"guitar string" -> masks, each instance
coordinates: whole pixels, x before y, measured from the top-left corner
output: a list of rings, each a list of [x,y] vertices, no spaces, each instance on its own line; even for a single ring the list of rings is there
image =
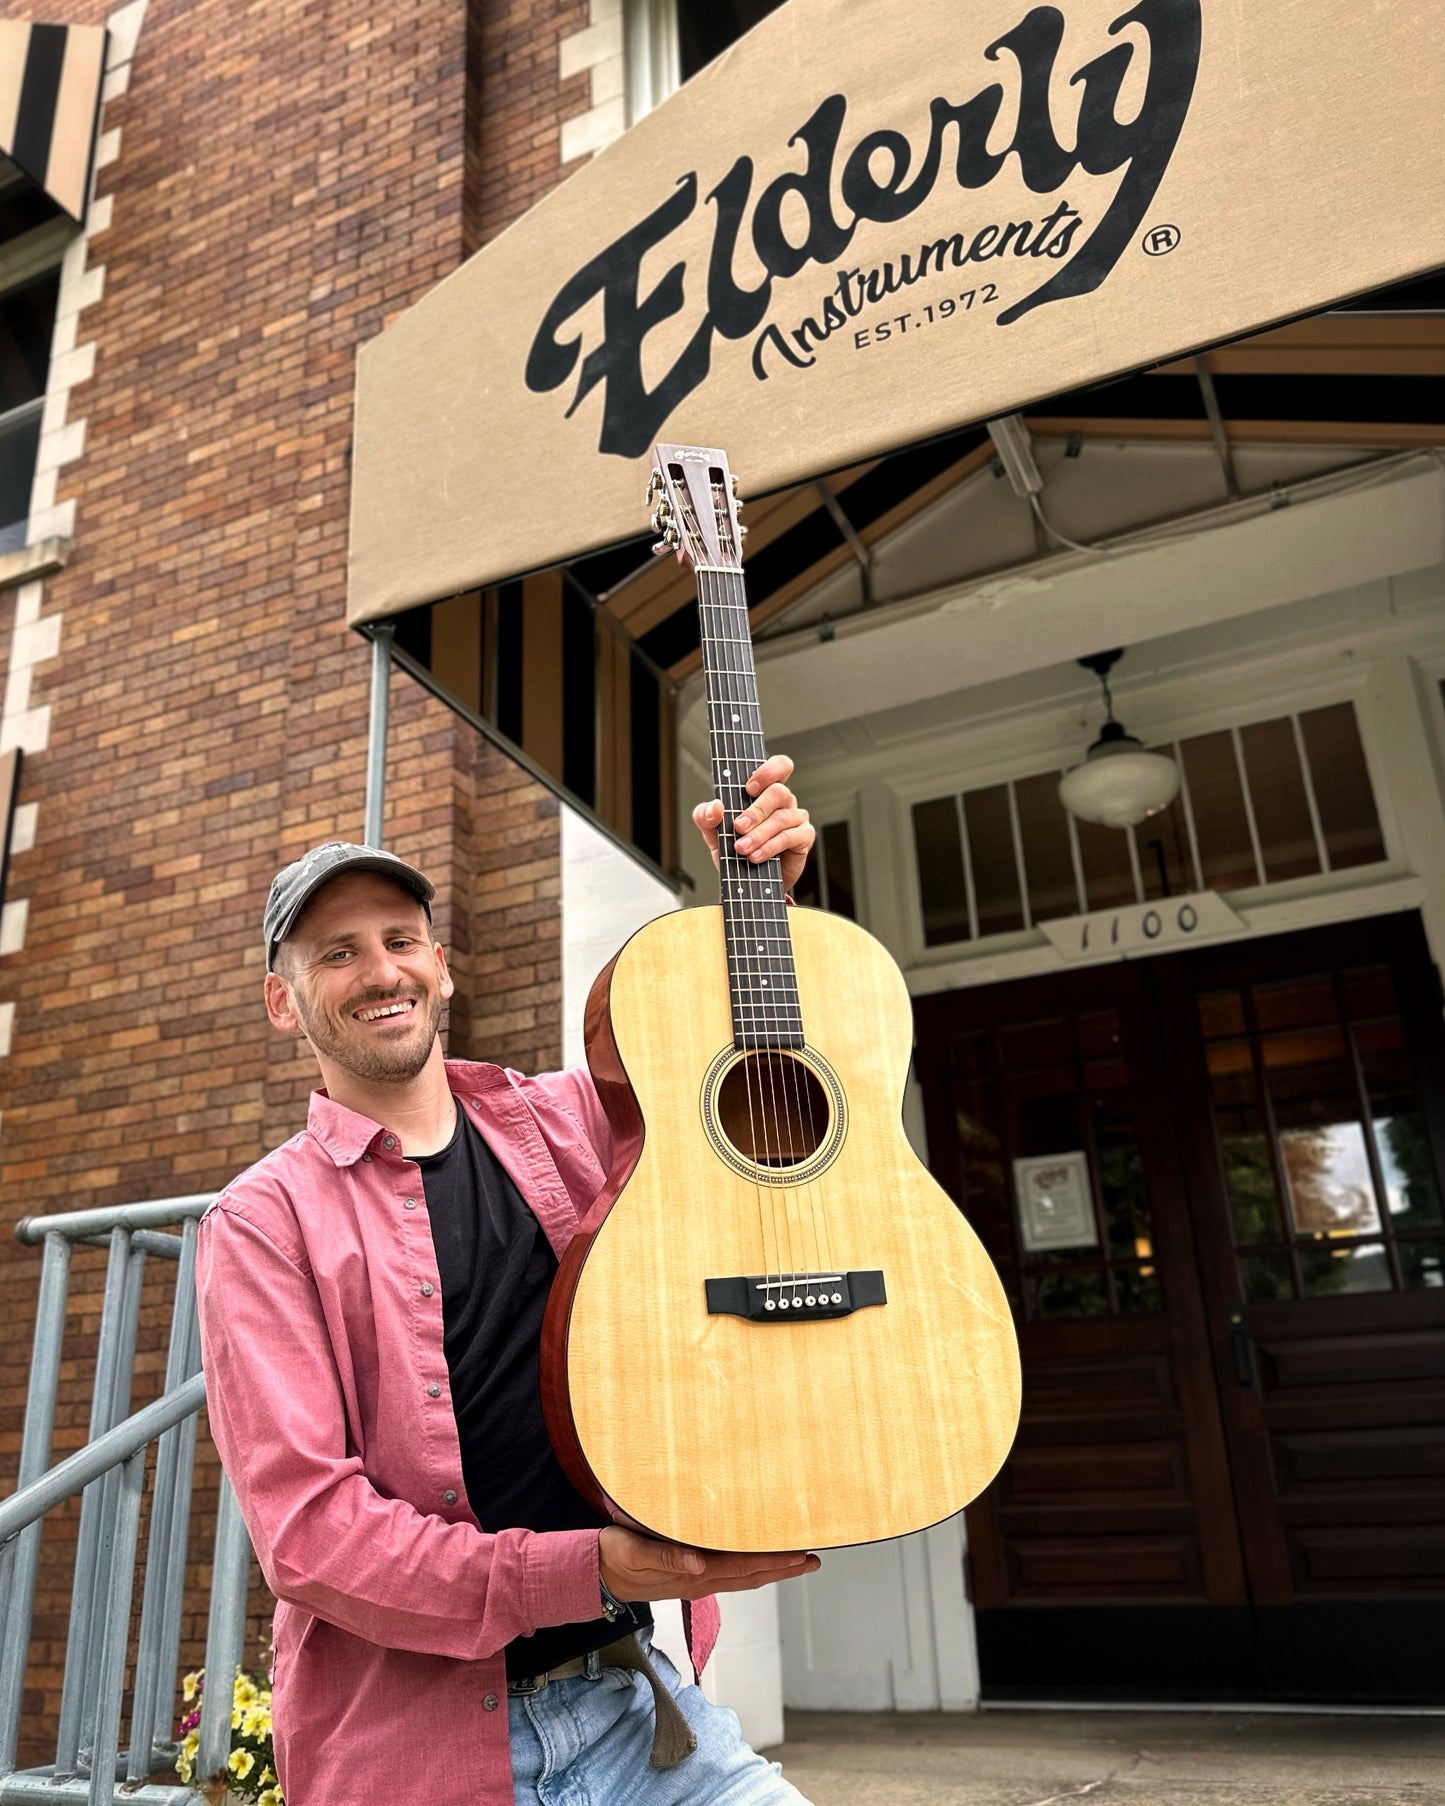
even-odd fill
[[[772,1044],[786,1034],[782,1017],[789,1000],[772,981],[786,976],[777,969],[788,963],[784,956],[767,952],[769,940],[785,944],[785,903],[768,895],[780,876],[776,858],[759,865],[749,860],[738,865],[740,913],[749,932],[765,938],[738,948],[740,973],[747,981],[743,1002],[753,1016],[753,1039],[762,1038],[763,1048],[754,1048],[751,1063],[759,1072],[759,1090],[766,1083],[769,1107],[764,1107],[764,1157],[776,1175],[773,1188],[781,1193],[787,1248],[786,1278],[795,1282],[802,1268],[794,1244],[795,1219],[786,1175],[797,1163],[793,1132],[794,1114],[787,1108],[787,1079],[794,1065],[786,1050]],[[751,642],[748,634],[740,574],[733,574],[732,585],[720,576],[715,581],[723,622],[738,631],[722,633],[721,661],[737,694],[729,697],[729,704],[756,709],[756,679],[750,667]],[[735,754],[747,732],[761,741],[761,723],[737,734],[723,730]],[[748,973],[754,946],[762,954],[767,973]],[[762,744],[746,749],[749,768],[762,761]],[[806,1261],[806,1237],[801,1221],[796,1225]],[[759,909],[750,900],[760,889],[766,901]]]
[[[781,1211],[783,1228],[777,1244],[777,1277],[791,1281],[797,1269],[792,1218],[786,1179],[782,1173],[781,1140],[776,1080],[767,1046],[770,1002],[761,995],[768,982],[762,973],[753,971],[752,948],[761,947],[767,963],[768,912],[755,901],[759,888],[767,885],[766,869],[734,852],[735,946],[740,1003],[749,1019],[744,1025],[746,1038],[751,1044],[744,1055],[750,1082],[756,1077],[763,1134],[760,1148],[755,1142],[754,1157],[772,1174],[767,1187]],[[747,705],[746,683],[736,635],[728,631],[727,587],[720,577],[713,578],[720,629],[720,662],[729,680],[729,715]],[[723,728],[731,769],[750,771],[762,761],[761,730],[739,723],[739,731]],[[750,735],[760,743],[752,746],[744,744]]]
[[[804,1151],[799,1147],[803,1134],[803,1097],[806,1090],[806,1069],[794,1052],[781,1046],[770,1054],[770,1072],[780,1068],[789,1167],[795,1170],[816,1148],[815,1128],[809,1111],[812,1145]],[[756,676],[752,668],[750,627],[748,622],[745,584],[740,572],[734,580],[738,636],[738,660],[744,688],[751,690],[756,709]],[[800,1204],[806,1207],[807,1222],[799,1222],[799,1233],[806,1265],[807,1229],[811,1227],[813,1272],[823,1271],[823,1253],[820,1241],[815,1185],[808,1180],[796,1183]],[[776,913],[780,930],[779,952],[773,961],[774,965],[794,965],[785,899]],[[800,998],[794,981],[793,998],[801,1031]],[[778,859],[778,883],[781,891],[781,863]]]
[[[761,877],[761,868],[731,850],[732,938],[736,992],[742,1019],[738,1022],[745,1044],[744,1061],[750,1098],[756,1081],[761,1137],[754,1136],[753,1156],[759,1167],[777,1168],[776,1092],[771,1073],[754,1042],[767,1031],[767,1005],[752,971],[751,945],[766,947],[766,942],[757,942],[759,914],[751,899]],[[717,625],[717,660],[728,686],[725,712],[732,715],[745,705],[746,697],[732,693],[743,688],[740,671],[731,655],[736,636],[727,632],[727,594],[719,576],[712,574],[709,584]],[[774,1218],[778,1278],[791,1277],[794,1267],[792,1226],[785,1185],[774,1179],[766,1186],[775,1203]],[[757,748],[743,745],[748,735],[759,731],[740,723],[738,732],[721,726],[720,739],[728,765],[723,768],[735,786],[743,781],[732,773],[761,762]],[[776,1206],[782,1208],[783,1232],[777,1233]]]
[[[724,743],[721,734],[710,721],[714,766],[714,782],[724,806],[724,818],[719,827],[719,852],[725,937],[730,969],[730,998],[737,999],[738,963],[740,956],[732,930],[729,906],[730,887],[728,865],[737,858],[731,846],[735,834],[729,822],[721,778],[724,771],[731,769],[734,756]],[[713,656],[707,660],[708,682],[717,693],[712,699],[720,716],[731,702],[721,694],[726,674],[722,661],[724,656],[717,621],[709,619],[709,602],[715,617],[719,614],[715,598],[709,595],[708,573],[697,571],[699,608]],[[770,1277],[774,1266],[782,1262],[774,1199],[769,1197],[768,1215],[772,1218],[774,1260],[769,1261],[763,1199],[765,1188],[761,1178],[755,1176],[762,1264],[765,1281]],[[750,1143],[756,1165],[761,1094],[754,1096],[753,1073],[744,1052],[744,1082],[748,1108]]]

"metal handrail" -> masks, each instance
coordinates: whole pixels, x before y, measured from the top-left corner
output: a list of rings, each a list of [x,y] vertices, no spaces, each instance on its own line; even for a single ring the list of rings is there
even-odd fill
[[[146,1781],[153,1766],[175,1760],[169,1725],[177,1665],[198,1412],[205,1401],[194,1285],[198,1220],[214,1196],[207,1193],[25,1218],[16,1227],[17,1241],[44,1248],[29,1390],[16,1491],[0,1505],[0,1806],[43,1800],[63,1806],[185,1806],[196,1794],[185,1786]],[[55,1762],[44,1768],[17,1770],[15,1760],[43,1517],[78,1492],[82,1497]],[[49,1467],[72,1247],[76,1242],[109,1246],[88,1442],[53,1467]],[[222,1473],[205,1660],[210,1675],[230,1675],[242,1659],[251,1548],[233,1491]],[[164,1394],[137,1412],[129,1412],[144,1265],[148,1253],[178,1263]],[[118,1748],[146,1449],[158,1437],[144,1587],[134,1669],[130,1750]],[[202,1779],[224,1773],[230,1746],[231,1688],[215,1684],[203,1693],[196,1775]],[[159,1232],[179,1222],[179,1235]]]

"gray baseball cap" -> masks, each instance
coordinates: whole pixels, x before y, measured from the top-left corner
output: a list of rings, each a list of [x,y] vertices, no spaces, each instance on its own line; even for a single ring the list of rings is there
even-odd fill
[[[262,920],[268,972],[273,970],[277,948],[290,932],[307,902],[321,886],[343,872],[366,871],[379,873],[411,892],[421,903],[430,922],[430,904],[436,889],[421,872],[384,849],[334,841],[316,847],[277,873],[271,885]]]

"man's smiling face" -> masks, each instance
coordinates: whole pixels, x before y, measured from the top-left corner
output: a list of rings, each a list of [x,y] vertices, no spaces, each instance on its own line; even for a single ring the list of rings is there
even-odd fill
[[[442,948],[435,943],[423,905],[403,887],[376,872],[347,872],[327,883],[311,898],[278,952],[277,969],[266,979],[266,1002],[272,1023],[285,1032],[306,1034],[321,1062],[365,1082],[407,1082],[425,1067],[439,1031],[444,1005],[454,990]]]

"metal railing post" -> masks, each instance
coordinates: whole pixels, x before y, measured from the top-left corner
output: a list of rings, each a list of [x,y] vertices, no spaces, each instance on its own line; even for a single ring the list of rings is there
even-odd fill
[[[150,1516],[145,1577],[136,1659],[127,1778],[142,1781],[150,1771],[163,1709],[169,1719],[175,1663],[173,1652],[169,1676],[163,1666],[172,1593],[178,1604],[182,1593],[186,1544],[183,1520],[178,1551],[174,1534],[183,1455],[194,1448],[194,1419],[188,1419],[159,1438]],[[164,1391],[169,1393],[190,1376],[194,1325],[196,1316],[194,1278],[197,1223],[191,1219],[184,1226],[178,1263]],[[184,1432],[187,1425],[193,1430],[189,1442]],[[189,1508],[189,1485],[184,1491]],[[174,1617],[179,1632],[179,1610]]]
[[[78,1773],[82,1719],[100,1546],[104,1497],[104,1476],[90,1483],[84,1491],[77,1539],[66,1655],[58,1729],[55,1771],[58,1777]],[[92,1442],[113,1426],[110,1417],[121,1338],[121,1318],[127,1286],[129,1254],[129,1231],[119,1226],[111,1232],[88,1440]]]
[[[79,1758],[84,1773],[88,1751],[94,1743],[96,1715],[100,1699],[105,1605],[109,1596],[112,1568],[116,1556],[115,1543],[121,1512],[122,1469],[116,1466],[104,1476],[100,1519],[101,1527],[92,1600],[80,1726]],[[139,1312],[146,1258],[145,1250],[130,1243],[112,1376],[106,1430],[122,1422],[128,1416],[132,1391]]]
[[[112,1806],[116,1783],[123,1690],[140,1511],[147,1448],[143,1445],[128,1458],[120,1472],[111,1546],[110,1582],[103,1602],[105,1612],[94,1699],[94,1737],[90,1775],[89,1806]]]
[[[251,1552],[250,1542],[233,1488],[222,1470],[212,1566],[212,1580],[205,1663],[206,1672],[195,1774],[202,1783],[225,1771],[230,1747],[231,1719],[234,1672],[242,1661]]]
[[[50,1462],[68,1289],[70,1246],[60,1235],[46,1235],[34,1334],[32,1363],[16,1489],[21,1491],[44,1473]],[[9,1580],[5,1590],[4,1634],[0,1649],[0,1773],[9,1772],[15,1764],[42,1523],[37,1520],[4,1549],[4,1561]]]
[[[376,625],[373,629],[369,735],[365,806],[364,844],[380,848],[384,845],[384,816],[391,663],[394,628],[388,621]]]

